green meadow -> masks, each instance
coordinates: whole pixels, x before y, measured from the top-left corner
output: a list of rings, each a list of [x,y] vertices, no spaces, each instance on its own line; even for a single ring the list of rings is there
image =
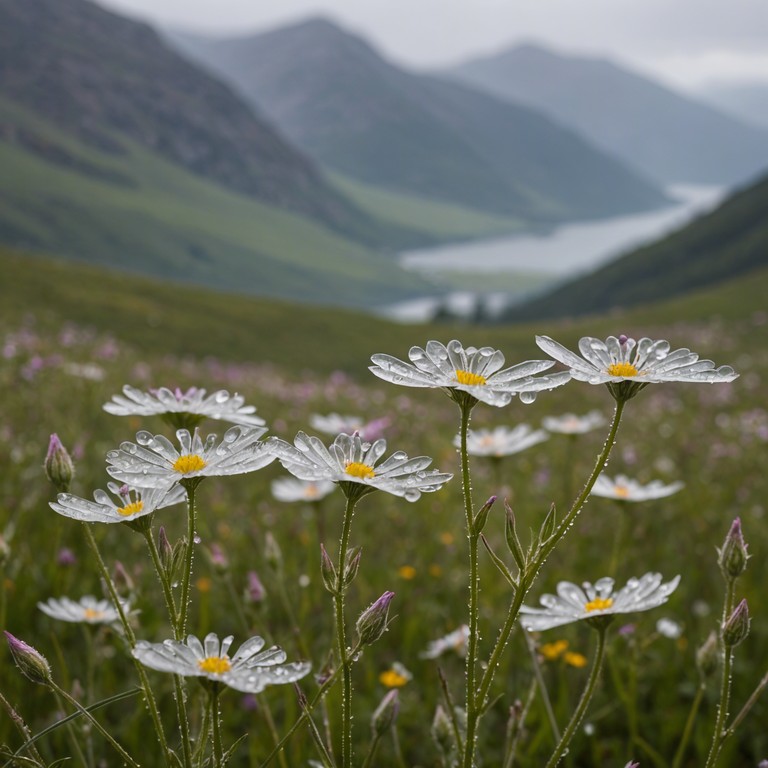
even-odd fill
[[[583,335],[665,338],[741,373],[733,384],[662,384],[649,386],[628,402],[607,471],[646,482],[685,482],[685,488],[668,498],[632,504],[592,497],[525,600],[531,606],[563,580],[593,582],[608,574],[614,554],[617,585],[653,570],[682,581],[665,606],[617,618],[608,633],[607,660],[597,689],[563,766],[623,766],[632,759],[657,768],[704,766],[713,733],[720,687],[718,672],[706,679],[685,752],[675,757],[700,685],[695,655],[721,618],[724,586],[716,555],[735,517],[740,517],[751,557],[736,594],[748,600],[752,621],[748,637],[735,650],[730,716],[735,717],[768,669],[766,462],[768,458],[768,314],[764,307],[768,271],[757,272],[704,292],[603,317],[502,327],[396,325],[361,314],[223,294],[8,250],[0,252],[0,390],[2,401],[0,424],[0,626],[46,655],[58,684],[87,706],[126,693],[95,711],[96,718],[144,766],[162,765],[121,637],[113,627],[53,621],[36,607],[50,597],[103,596],[103,586],[80,524],[48,508],[56,493],[42,470],[50,433],[57,433],[76,461],[73,493],[86,497],[106,485],[104,454],[143,429],[173,435],[160,417],[111,417],[101,407],[127,383],[144,390],[162,386],[240,392],[266,421],[270,433],[291,441],[315,414],[339,413],[386,420],[387,453],[431,456],[434,467],[455,475],[442,491],[425,494],[414,504],[379,491],[360,500],[352,525],[350,544],[362,547],[360,570],[347,595],[349,623],[386,590],[394,591],[388,631],[353,664],[355,765],[362,764],[371,741],[370,716],[397,677],[386,673],[399,663],[412,675],[399,688],[400,711],[371,765],[431,768],[447,764],[430,732],[437,705],[445,705],[440,675],[458,705],[463,702],[464,660],[452,649],[435,660],[421,657],[428,644],[467,622],[467,549],[457,451],[458,409],[441,391],[388,385],[367,372],[371,354],[383,352],[405,359],[409,348],[434,339],[500,348],[509,363],[544,357],[533,338],[546,333],[572,349]],[[195,543],[189,631],[235,635],[235,646],[255,633],[314,666],[298,686],[311,698],[331,662],[334,637],[332,601],[320,577],[320,544],[336,553],[345,499],[337,490],[317,505],[277,502],[269,485],[287,472],[276,462],[250,475],[206,479],[197,491],[200,542]],[[519,738],[515,766],[543,766],[555,745],[541,685],[563,730],[581,694],[590,667],[530,651],[518,627],[505,650],[478,737],[483,766],[503,766],[510,733]],[[514,562],[505,545],[505,498],[513,510],[522,541],[540,526],[553,502],[560,518],[587,479],[608,427],[572,439],[553,433],[547,441],[500,461],[472,459],[472,492],[477,506],[496,494],[484,532],[491,550],[512,569]],[[92,525],[91,530],[121,595],[130,601],[137,637],[155,642],[171,636],[161,594],[142,537],[123,525]],[[246,733],[228,763],[233,766],[261,766],[281,734],[300,716],[293,686],[272,686],[255,698],[228,689],[221,697],[225,749]],[[545,416],[598,410],[609,419],[614,404],[606,388],[573,381],[525,406],[516,399],[504,409],[478,404],[470,427],[538,425]],[[11,706],[38,735],[73,710],[22,676],[2,650],[0,741],[6,759],[26,741],[8,713]],[[76,741],[88,766],[121,764],[109,745],[81,717],[47,731],[35,744],[45,766],[73,756]],[[487,657],[512,595],[487,551],[480,550],[479,657]],[[719,766],[755,766],[768,756],[768,697],[763,696],[724,747]],[[560,640],[588,661],[594,652],[594,634],[583,621],[534,636],[537,647]],[[302,726],[272,764],[290,768],[321,760],[309,732]],[[171,676],[148,670],[170,741],[178,745]],[[314,713],[319,733],[339,734],[339,685]],[[186,515],[182,506],[157,511],[154,520],[174,542],[185,534]],[[190,679],[187,689],[193,732],[202,725],[203,690]],[[675,622],[680,636],[668,637],[656,628],[662,617]],[[206,420],[200,430],[222,434],[227,425]],[[257,573],[265,593],[248,590]],[[184,213],[166,208],[168,220]]]

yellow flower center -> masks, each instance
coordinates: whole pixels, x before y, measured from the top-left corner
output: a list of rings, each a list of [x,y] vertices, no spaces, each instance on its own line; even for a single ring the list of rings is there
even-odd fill
[[[144,505],[143,501],[137,499],[137,501],[129,503],[122,507],[118,507],[117,510],[118,513],[123,516],[129,516],[140,513],[143,509]]]
[[[601,598],[599,597],[586,603],[585,610],[588,612],[603,610],[610,608],[614,602],[612,598]]]
[[[84,618],[87,620],[97,620],[103,618],[103,612],[95,609],[88,608],[84,610]]]
[[[379,681],[385,686],[389,688],[398,688],[403,686],[408,682],[409,678],[406,676],[393,669],[390,669],[380,674]]]
[[[196,454],[190,455],[182,455],[173,463],[173,469],[180,474],[186,474],[201,470],[207,466],[207,462],[200,456]]]
[[[610,364],[606,372],[611,376],[624,377],[636,377],[639,373],[638,369],[630,363],[625,362],[624,362]]]
[[[462,370],[456,370],[456,378],[459,384],[470,386],[478,386],[485,385],[487,382],[486,378],[482,375]]]
[[[358,462],[351,462],[345,466],[345,472],[349,475],[363,479],[370,479],[375,476],[375,472],[371,466]]]
[[[630,490],[625,486],[620,485],[616,485],[614,488],[614,492],[616,496],[623,499],[628,498],[630,494]]]
[[[221,675],[231,670],[231,664],[229,659],[227,656],[221,657],[211,656],[197,661],[201,671],[211,674],[216,674]]]

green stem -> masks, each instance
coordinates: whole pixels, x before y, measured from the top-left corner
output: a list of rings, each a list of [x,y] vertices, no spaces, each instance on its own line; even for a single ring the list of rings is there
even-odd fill
[[[560,741],[561,735],[557,724],[549,695],[543,677],[533,640],[527,632],[524,632],[524,637],[530,656],[531,656],[535,679],[541,692],[542,699],[553,735],[555,743]]]
[[[341,752],[342,768],[351,768],[352,760],[352,686],[350,656],[348,652],[346,636],[345,601],[346,586],[344,582],[346,558],[349,545],[351,526],[356,500],[351,492],[347,497],[341,537],[339,546],[336,590],[334,597],[336,632],[336,638],[342,675],[342,729]]]
[[[523,727],[529,711],[534,699],[537,686],[537,682],[535,678],[531,681],[526,701],[513,725],[508,739],[509,743],[507,749],[503,768],[512,768],[516,755],[518,744],[523,731]]]
[[[261,764],[258,768],[266,768],[271,762],[283,749],[285,745],[293,734],[309,717],[314,708],[324,697],[335,682],[341,672],[341,667],[337,667],[324,682],[313,697],[303,709],[301,714],[294,724],[290,728],[268,756]],[[358,643],[352,650],[350,655],[353,659],[361,647]]]
[[[188,514],[187,545],[185,555],[185,562],[182,581],[181,601],[176,628],[176,636],[181,638],[185,635],[189,604],[190,583],[192,574],[196,529],[196,505],[195,501],[196,491],[200,478],[194,478],[181,481],[187,491],[188,499]]]
[[[613,419],[604,446],[584,487],[572,505],[567,515],[559,525],[548,543],[543,545],[524,573],[520,573],[520,587],[516,592],[505,622],[498,636],[480,685],[478,696],[480,703],[485,701],[521,606],[527,593],[533,584],[540,570],[547,558],[564,537],[583,507],[597,479],[607,464],[619,426],[625,403],[617,400]]]
[[[732,723],[725,732],[723,737],[723,741],[732,736],[735,731],[747,715],[757,701],[762,692],[768,685],[768,674],[766,674],[758,684],[747,701],[734,719]]]
[[[377,732],[373,737],[369,750],[363,763],[362,768],[369,768],[373,763],[373,759],[377,750],[381,737]]]
[[[178,616],[170,582],[163,567],[152,530],[151,527],[143,532],[157,576],[158,576],[164,596],[169,620],[174,632],[174,639],[178,641],[182,639],[178,633]]]
[[[733,659],[733,646],[724,644],[723,635],[723,629],[734,608],[735,598],[735,579],[729,578],[727,582],[726,593],[720,631],[720,640],[723,660],[719,702],[715,726],[712,741],[705,768],[712,768],[716,763],[726,737],[725,728],[730,698],[732,665]]]
[[[102,558],[96,541],[88,523],[83,522],[82,524],[88,544],[96,560],[99,572],[106,586],[113,604],[118,614],[122,628],[131,650],[135,647],[136,641],[134,632],[128,621],[110,575]],[[166,764],[169,768],[178,765],[168,745],[156,701],[143,665],[131,655],[133,662],[140,680],[145,703],[151,718],[164,755]]]
[[[554,768],[564,755],[576,731],[586,712],[589,703],[593,695],[602,665],[605,647],[606,626],[597,627],[598,641],[594,661],[583,693],[576,709],[561,739],[547,764],[545,768]]]
[[[210,707],[212,727],[213,763],[214,768],[223,768],[224,762],[221,732],[221,718],[219,704],[219,690],[218,683],[214,683],[210,689]]]
[[[177,714],[179,725],[180,736],[182,744],[182,750],[184,757],[184,764],[186,768],[191,768],[192,764],[192,756],[188,715],[186,705],[186,696],[184,688],[184,683],[181,676],[177,675],[173,675],[174,681],[174,697],[176,702]]]
[[[51,680],[48,680],[48,685],[61,697],[77,709],[110,744],[127,764],[135,768],[139,768],[139,764],[135,761],[111,735],[93,716],[89,711],[63,689]]]
[[[31,758],[36,761],[41,765],[45,765],[37,749],[34,745],[34,741],[30,730],[26,723],[19,713],[14,709],[4,696],[0,692],[0,703],[8,714],[17,729],[25,741],[24,746],[28,748]],[[9,764],[14,757],[18,756],[20,750],[18,750],[11,756],[11,760],[4,764],[3,768]]]
[[[268,701],[265,697],[259,697],[259,702],[260,710],[263,715],[274,744],[278,744],[280,740]],[[278,758],[281,768],[288,768],[285,755],[282,751],[278,753]]]
[[[477,736],[477,727],[480,716],[476,688],[476,676],[478,656],[479,622],[479,585],[478,552],[479,531],[475,531],[474,520],[474,507],[472,502],[469,457],[467,446],[467,437],[472,408],[471,404],[465,403],[461,405],[460,440],[460,453],[462,484],[469,551],[469,614],[468,621],[469,631],[467,652],[465,664],[465,708],[467,715],[467,725],[463,761],[464,768],[473,768]]]
[[[688,715],[681,739],[673,759],[672,768],[680,768],[684,755],[692,734],[693,728],[706,688],[703,680],[699,685]]]

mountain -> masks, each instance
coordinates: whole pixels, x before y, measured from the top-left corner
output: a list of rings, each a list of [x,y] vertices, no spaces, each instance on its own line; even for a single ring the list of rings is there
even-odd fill
[[[641,248],[612,262],[593,273],[562,286],[548,294],[509,311],[504,317],[505,321],[536,320],[602,313],[612,309],[643,305],[681,295],[715,284],[768,265],[768,175],[757,183],[734,194],[715,210],[657,242]]]
[[[126,152],[126,139],[204,178],[265,203],[304,215],[360,241],[378,244],[387,239],[379,223],[361,211],[325,180],[314,164],[297,151],[228,87],[171,50],[149,26],[112,14],[85,0],[0,0],[0,95],[53,124],[87,146],[118,157]],[[62,151],[29,130],[7,125],[0,126],[0,137],[48,159]]]
[[[232,84],[255,108],[270,118],[295,144],[324,166],[366,184],[539,222],[605,216],[664,205],[664,195],[650,183],[555,122],[527,108],[516,106],[444,79],[405,72],[382,58],[368,43],[324,19],[316,18],[290,26],[238,39],[208,40],[181,35],[169,37],[181,50]]]
[[[768,82],[760,82],[711,85],[702,89],[698,94],[701,99],[745,122],[768,129]]]
[[[457,80],[509,101],[539,109],[586,136],[598,146],[661,183],[732,184],[754,178],[768,166],[768,132],[746,124],[698,101],[678,93],[607,60],[560,55],[535,45],[521,45],[484,58],[473,59],[451,69],[447,74]]]

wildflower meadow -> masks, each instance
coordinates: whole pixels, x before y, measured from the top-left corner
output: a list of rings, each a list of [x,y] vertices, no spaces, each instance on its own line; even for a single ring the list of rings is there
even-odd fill
[[[766,483],[768,354],[762,312],[736,323],[679,323],[659,335],[530,335],[523,354],[483,342],[483,328],[464,328],[453,340],[415,339],[407,350],[378,339],[356,369],[323,375],[264,364],[152,355],[74,325],[46,335],[29,322],[6,331],[2,365],[3,418],[0,424],[0,623],[7,641],[0,681],[0,766],[281,766],[436,768],[599,766],[668,768],[767,765],[768,665]]]

